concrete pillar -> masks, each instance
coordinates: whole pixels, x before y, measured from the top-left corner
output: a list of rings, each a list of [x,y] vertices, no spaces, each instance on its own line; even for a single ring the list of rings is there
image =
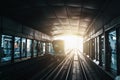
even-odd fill
[[[103,38],[101,38],[102,36],[103,35],[99,36],[99,64],[101,67],[103,63],[102,60],[102,43],[101,39]]]
[[[109,40],[108,36],[108,32],[106,32],[105,35],[105,68],[108,72],[110,69],[111,57],[111,52]]]
[[[45,53],[49,54],[47,53],[49,53],[48,50],[48,42],[45,42]]]
[[[32,39],[32,44],[30,45],[31,49],[31,58],[33,58],[33,55],[34,43]]]
[[[14,63],[14,41],[15,39],[13,35],[12,39],[12,43],[11,41],[12,46],[11,55],[11,63]]]
[[[117,43],[116,44],[117,44],[117,75],[120,75],[120,45],[119,44],[120,44],[120,28],[118,28],[116,29],[116,35],[117,35]],[[116,80],[118,80],[117,78]],[[120,76],[119,76],[120,77]],[[120,78],[119,78],[120,79]]]
[[[21,50],[22,44],[22,38],[20,38],[20,59],[22,59],[22,54]]]
[[[0,62],[1,64],[2,53],[3,51],[1,45],[1,32],[0,35]]]

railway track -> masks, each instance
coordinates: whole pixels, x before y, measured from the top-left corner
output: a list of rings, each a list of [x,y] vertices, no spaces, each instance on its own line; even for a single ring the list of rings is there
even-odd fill
[[[3,78],[5,79],[0,79],[2,80],[8,80],[9,77],[9,80],[23,80],[21,79],[26,80],[114,80],[110,78],[107,74],[97,67],[96,66],[96,65],[82,54],[81,53],[79,50],[75,49],[72,50],[68,51],[67,56],[61,56],[63,55],[57,56],[48,56],[44,58],[39,60],[39,59],[32,60],[28,61],[25,62],[20,64],[16,64],[16,66],[14,66],[9,69],[5,71],[4,72],[5,75],[1,77]],[[19,66],[22,64],[24,64],[24,66]],[[12,69],[14,69],[16,68],[16,72]],[[4,78],[4,77],[7,77],[7,79]],[[20,73],[19,74],[19,75],[16,74]],[[14,74],[9,74],[12,73]],[[29,61],[29,65],[28,63]],[[17,68],[15,67],[17,66]],[[7,69],[6,67],[5,69]],[[10,76],[7,76],[8,75]],[[30,75],[32,76],[29,76]],[[11,78],[12,77],[14,78]],[[26,78],[23,78],[24,77]]]
[[[73,59],[73,54],[68,54],[70,55],[67,55],[65,59],[56,66],[57,65],[54,65],[48,66],[48,71],[46,71],[42,73],[41,73],[37,76],[40,76],[33,79],[36,80],[69,80],[72,70],[71,71],[72,67]],[[41,76],[39,75],[43,74],[45,73],[45,75]]]

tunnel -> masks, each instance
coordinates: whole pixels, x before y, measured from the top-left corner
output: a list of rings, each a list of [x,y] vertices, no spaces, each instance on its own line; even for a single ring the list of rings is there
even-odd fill
[[[120,5],[120,0],[1,0],[0,3],[0,80],[120,80],[120,48],[119,43],[120,45],[120,10],[119,12]]]

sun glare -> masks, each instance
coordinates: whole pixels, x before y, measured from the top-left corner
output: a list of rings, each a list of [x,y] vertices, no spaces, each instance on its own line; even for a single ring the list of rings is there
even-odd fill
[[[59,36],[54,39],[59,39],[64,40],[65,46],[65,51],[73,49],[79,49],[82,53],[83,51],[83,38],[78,36],[70,35],[66,35],[62,36]]]

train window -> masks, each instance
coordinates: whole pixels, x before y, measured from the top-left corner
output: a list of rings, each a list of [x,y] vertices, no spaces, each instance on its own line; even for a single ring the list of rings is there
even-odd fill
[[[26,38],[22,38],[21,49],[21,57],[26,57]]]
[[[116,54],[116,31],[111,31],[111,33],[110,31],[108,35],[109,41],[109,46],[108,44],[110,52],[111,54],[110,53],[111,57],[111,68],[115,70],[117,70],[117,61],[116,57],[117,59]]]
[[[32,41],[31,39],[27,39],[27,57],[31,57],[32,51],[32,46],[33,48]]]
[[[38,47],[37,42],[38,41],[34,40],[34,46],[33,51],[34,55],[33,53],[34,57],[37,56]]]
[[[20,46],[21,38],[19,37],[15,37],[14,42],[14,58],[20,58]]]
[[[11,60],[12,48],[13,48],[12,43],[13,43],[12,36],[4,35],[2,35],[1,49],[1,53],[2,51],[1,56],[1,62],[11,61],[9,60]]]

